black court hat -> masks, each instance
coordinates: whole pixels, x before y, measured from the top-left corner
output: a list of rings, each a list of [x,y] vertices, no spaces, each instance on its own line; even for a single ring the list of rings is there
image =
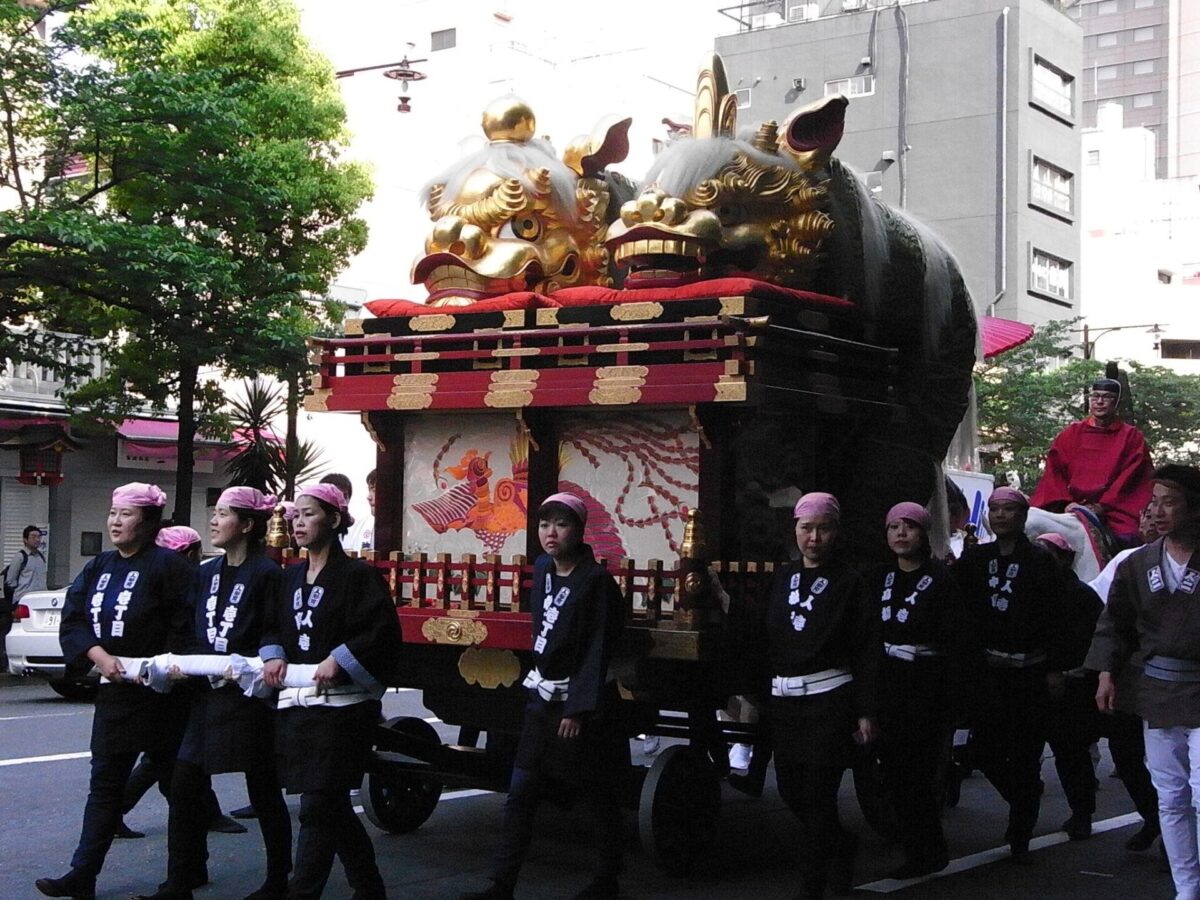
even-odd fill
[[[1115,379],[1107,378],[1097,378],[1091,385],[1091,392],[1106,392],[1113,393],[1120,397],[1122,390],[1121,383]]]

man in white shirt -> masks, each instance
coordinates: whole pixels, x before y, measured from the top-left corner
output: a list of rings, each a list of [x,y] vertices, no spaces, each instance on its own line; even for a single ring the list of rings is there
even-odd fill
[[[43,533],[36,525],[29,525],[23,529],[23,546],[10,560],[4,572],[3,587],[4,600],[0,604],[0,671],[7,671],[7,659],[4,649],[4,641],[12,626],[14,607],[27,592],[47,590],[47,560],[40,548]]]
[[[343,549],[347,551],[361,552],[374,549],[375,504],[377,475],[374,469],[367,475],[367,500],[370,510],[369,514],[358,519],[343,538]]]

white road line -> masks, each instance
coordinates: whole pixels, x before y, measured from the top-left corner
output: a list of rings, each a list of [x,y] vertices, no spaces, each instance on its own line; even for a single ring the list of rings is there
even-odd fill
[[[91,754],[89,750],[84,752],[68,753],[33,757],[6,759],[0,760],[0,767],[37,763],[83,759],[90,758]]]
[[[925,882],[948,876],[1003,860],[1009,856],[1009,848],[1005,846],[984,851],[953,860],[948,867],[940,872],[920,878],[907,880],[883,879],[866,884],[857,885],[855,889],[883,893],[891,893]],[[1136,813],[1131,813],[1101,821],[1093,824],[1093,834],[1101,833],[1141,822],[1141,817]],[[1030,850],[1039,850],[1069,841],[1068,836],[1062,831],[1034,838],[1030,843]]]
[[[45,718],[50,717],[63,717],[85,715],[91,710],[85,710],[78,712],[41,714],[36,714],[17,716],[0,717],[0,721],[11,721],[29,719]]]

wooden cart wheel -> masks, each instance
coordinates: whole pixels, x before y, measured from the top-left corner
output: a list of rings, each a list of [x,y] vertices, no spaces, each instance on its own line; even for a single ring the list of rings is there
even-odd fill
[[[408,833],[417,829],[430,817],[437,805],[444,785],[434,778],[413,772],[367,772],[361,794],[364,813],[377,828],[392,834]],[[400,717],[387,722],[382,726],[410,736],[440,744],[440,738],[432,725],[419,718],[411,717]]]
[[[685,874],[710,855],[714,846],[721,801],[719,780],[711,761],[697,749],[683,745],[675,745],[664,750],[653,763],[641,789],[638,813],[638,831],[643,848],[663,869],[673,874]]]

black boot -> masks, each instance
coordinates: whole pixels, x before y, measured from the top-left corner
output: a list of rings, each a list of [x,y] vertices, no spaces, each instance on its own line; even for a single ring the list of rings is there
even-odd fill
[[[620,891],[617,879],[613,876],[599,876],[574,896],[574,900],[610,900],[619,896]]]
[[[512,887],[493,880],[489,887],[481,891],[466,893],[460,895],[460,900],[514,900]]]
[[[95,879],[86,877],[73,870],[60,878],[39,878],[35,883],[37,890],[44,895],[49,897],[66,898],[73,900],[95,900]]]
[[[1140,830],[1128,839],[1125,845],[1125,849],[1135,852],[1140,852],[1149,849],[1162,832],[1157,821],[1146,821]]]
[[[1062,830],[1065,831],[1071,841],[1080,841],[1092,837],[1092,818],[1090,814],[1073,812],[1071,816],[1063,823]]]
[[[858,850],[859,840],[854,834],[846,832],[831,862],[828,879],[829,886],[836,896],[846,896],[850,894],[853,886],[854,864]]]

